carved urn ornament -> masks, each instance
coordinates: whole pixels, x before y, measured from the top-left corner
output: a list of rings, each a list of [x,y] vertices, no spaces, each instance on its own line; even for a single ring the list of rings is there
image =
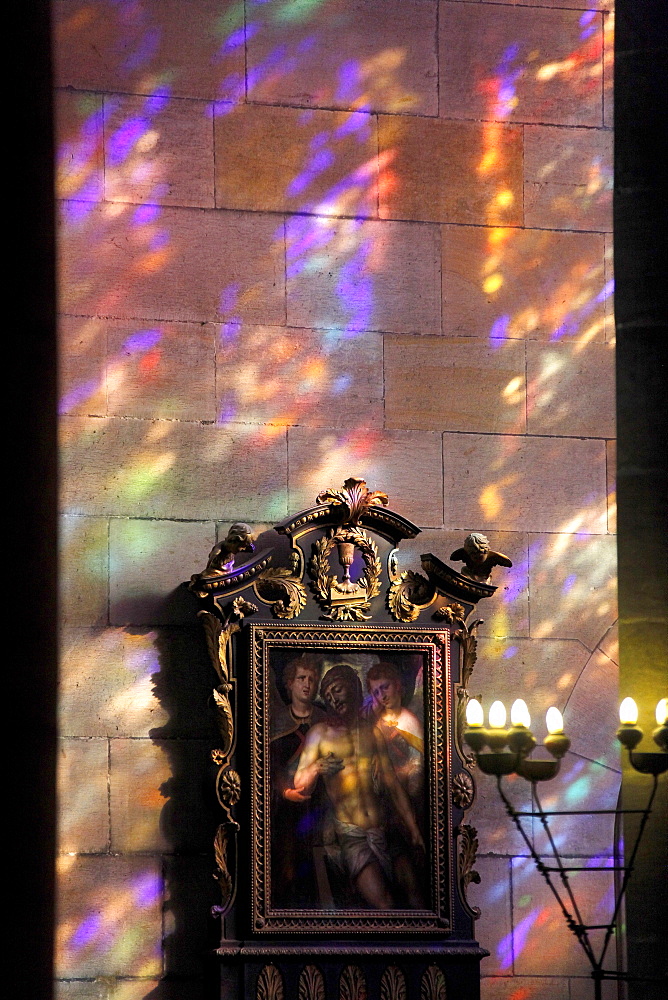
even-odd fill
[[[421,570],[399,570],[400,541],[417,536],[420,528],[390,508],[387,493],[370,490],[363,478],[349,477],[340,489],[322,490],[312,506],[259,535],[244,521],[233,524],[188,586],[197,599],[216,680],[211,699],[220,737],[211,757],[217,769],[215,786],[221,814],[214,846],[221,900],[221,973],[229,995],[271,1000],[434,1000],[479,997],[478,960],[485,954],[474,939],[474,921],[480,912],[467,901],[467,887],[480,880],[475,868],[477,833],[465,818],[475,799],[474,757],[462,742],[480,619],[467,620],[477,602],[494,594],[489,578],[492,567],[511,563],[475,532],[451,556],[466,563],[461,574],[431,553],[421,556]]]

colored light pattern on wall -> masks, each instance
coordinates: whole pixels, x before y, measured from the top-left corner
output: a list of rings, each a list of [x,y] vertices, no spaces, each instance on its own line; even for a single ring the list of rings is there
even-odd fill
[[[273,214],[273,232],[258,270],[283,272],[294,314],[268,323],[258,321],[270,283],[246,273],[220,276],[201,249],[212,298],[205,323],[193,317],[197,307],[174,299],[165,317],[141,291],[154,276],[177,273],[195,230],[179,230],[172,206],[197,212],[217,204],[213,182],[207,207],[184,181],[179,194],[172,190],[180,171],[163,139],[175,128],[174,109],[186,102],[171,36],[160,24],[153,4],[139,0],[69,3],[71,12],[58,23],[58,39],[85,39],[107,18],[114,60],[112,93],[71,92],[58,154],[58,191],[63,200],[62,236],[85,250],[63,264],[63,288],[67,288],[62,415],[116,418],[134,426],[121,466],[112,463],[96,481],[98,495],[114,497],[125,517],[142,515],[124,537],[124,554],[137,568],[134,597],[156,585],[151,575],[160,545],[148,528],[160,497],[182,495],[179,470],[185,453],[177,425],[200,422],[230,431],[230,438],[204,448],[200,458],[215,467],[232,451],[270,452],[292,426],[314,428],[309,466],[290,495],[278,476],[265,487],[263,520],[282,517],[294,500],[361,468],[382,485],[392,478],[392,455],[383,451],[382,356],[382,336],[405,333],[388,322],[386,275],[394,248],[386,232],[406,221],[381,218],[378,206],[405,182],[398,166],[404,116],[425,114],[420,93],[405,82],[411,54],[401,38],[351,59],[344,45],[318,91],[295,99],[297,151],[289,173],[277,164],[281,185],[266,186],[277,206],[219,209]],[[565,129],[563,142],[540,154],[523,201],[542,190],[555,227],[508,225],[518,202],[503,137],[505,124],[524,121],[521,95],[529,80],[565,82],[574,102],[611,85],[612,15],[583,10],[571,53],[555,62],[547,52],[530,51],[522,38],[502,47],[477,82],[486,104],[475,169],[481,186],[494,179],[475,238],[481,240],[466,278],[474,314],[485,324],[442,331],[487,340],[491,352],[502,357],[526,341],[524,364],[497,393],[496,408],[513,408],[515,424],[486,452],[484,478],[468,523],[445,526],[515,535],[518,549],[484,630],[484,658],[542,699],[544,684],[524,663],[524,644],[536,639],[579,651],[549,676],[567,711],[579,683],[604,660],[615,668],[608,630],[615,616],[614,549],[605,542],[611,508],[584,494],[564,504],[564,518],[548,531],[525,532],[522,507],[513,498],[525,468],[516,461],[516,441],[526,433],[558,438],[582,427],[577,395],[589,391],[602,353],[613,348],[611,246],[598,225],[586,252],[564,255],[564,233],[590,233],[586,222],[609,209],[611,170],[597,150],[580,156],[581,130]],[[182,140],[194,143],[250,108],[286,105],[285,92],[320,51],[325,17],[341,14],[339,0],[250,0],[246,3],[206,4],[211,98],[199,101],[201,120]],[[133,866],[122,889],[84,873],[75,907],[63,914],[57,935],[63,977],[105,974],[153,980],[163,971],[153,922],[162,894],[162,875],[143,854],[165,799],[155,775],[170,771],[155,761],[139,781],[139,809],[124,843]],[[107,627],[101,618],[69,656],[63,698],[76,718],[77,682],[94,663],[116,663],[92,754],[112,735],[132,741],[152,715],[154,728],[166,722],[152,689],[160,668],[154,633]],[[510,879],[483,883],[476,901],[494,912],[514,891],[514,925],[493,950],[488,974],[538,975],[525,956],[541,951],[546,967],[581,975],[560,918],[548,899],[536,898],[534,869],[521,857],[513,859]],[[63,535],[63,558],[103,588],[126,571],[110,557],[108,530],[75,504]],[[595,760],[571,753],[559,789],[572,807],[590,801],[614,805],[617,777],[614,753],[606,743]],[[74,788],[63,769],[69,802],[62,827],[63,845],[79,843],[97,823],[107,790]],[[63,423],[63,445],[78,457],[95,447],[95,430],[74,420]],[[397,116],[393,147],[378,148],[378,113]],[[217,372],[213,390],[201,383],[201,357]],[[591,902],[597,912],[609,904],[609,887],[593,891]],[[74,869],[80,859],[76,849],[60,858],[62,876]],[[573,829],[564,821],[557,832],[559,846],[568,845]],[[526,625],[515,639],[513,630],[526,604]],[[528,609],[528,591],[550,595]],[[113,841],[94,842],[94,851],[109,851]],[[517,997],[531,997],[531,988],[518,984]],[[590,252],[597,239],[606,255]]]

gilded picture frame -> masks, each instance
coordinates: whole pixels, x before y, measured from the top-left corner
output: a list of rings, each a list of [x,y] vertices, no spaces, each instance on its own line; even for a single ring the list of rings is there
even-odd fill
[[[342,934],[360,932],[398,934],[448,934],[451,928],[455,873],[449,860],[452,856],[449,781],[451,770],[451,694],[450,633],[446,630],[407,625],[344,623],[333,625],[250,622],[249,629],[251,671],[252,859],[252,925],[258,934]]]

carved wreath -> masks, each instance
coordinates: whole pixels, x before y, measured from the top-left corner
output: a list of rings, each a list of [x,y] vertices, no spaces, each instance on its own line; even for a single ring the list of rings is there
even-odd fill
[[[364,613],[370,609],[370,600],[380,592],[381,563],[376,545],[364,531],[353,527],[341,527],[321,537],[314,545],[314,552],[310,562],[309,570],[314,581],[313,587],[317,597],[325,609],[324,617],[335,620],[367,620],[372,616]],[[366,568],[358,583],[358,589],[366,592],[364,603],[353,603],[331,606],[331,588],[337,583],[337,578],[330,573],[329,556],[335,546],[341,542],[351,542],[361,551]]]

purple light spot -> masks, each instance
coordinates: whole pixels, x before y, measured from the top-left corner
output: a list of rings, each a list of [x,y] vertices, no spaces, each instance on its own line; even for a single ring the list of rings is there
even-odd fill
[[[221,325],[220,332],[220,339],[223,344],[237,338],[241,329],[241,319],[238,317],[234,317]]]
[[[83,920],[82,922],[74,932],[70,940],[70,947],[79,949],[83,947],[96,937],[100,932],[102,921],[100,913],[93,913]]]
[[[601,302],[605,301],[608,297],[612,295],[614,291],[614,279],[611,279],[603,288],[600,293],[596,296],[595,301],[597,302]]]
[[[232,402],[224,402],[218,417],[218,423],[226,423],[232,420],[236,413],[236,409]]]
[[[222,315],[230,312],[235,307],[239,292],[239,285],[235,283],[229,285],[222,291],[220,299],[219,311]]]
[[[307,123],[312,120],[315,114],[314,110],[308,109],[301,112],[298,119],[298,124],[303,124]]]
[[[592,10],[588,10],[583,12],[579,20],[580,25],[583,26],[587,25],[594,19],[596,15],[596,11]]]
[[[297,47],[297,52],[301,54],[310,51],[313,47],[315,43],[315,36],[308,36],[302,40]]]
[[[94,206],[94,201],[68,201],[63,204],[63,216],[66,222],[75,223],[81,222],[92,210]]]
[[[510,62],[514,60],[518,56],[519,52],[519,44],[515,43],[506,48],[501,58],[501,62]]]
[[[101,110],[92,114],[82,123],[81,130],[83,136],[96,139],[98,134],[99,128],[103,120],[103,115]]]
[[[354,61],[349,61],[342,64],[339,70],[338,79],[338,85],[335,100],[341,102],[348,100],[356,96],[359,86],[359,77],[358,64]]]
[[[168,230],[160,230],[150,239],[149,246],[150,250],[155,251],[160,249],[168,244],[170,239]]]
[[[590,37],[596,33],[598,29],[596,25],[591,25],[583,30],[580,36],[581,40],[585,40]]]
[[[122,346],[121,351],[125,353],[136,353],[140,351],[147,351],[154,347],[162,338],[162,332],[158,329],[149,329],[147,330],[139,331],[128,337]]]
[[[312,150],[318,150],[327,143],[329,136],[328,132],[320,132],[314,136],[311,140],[309,144]]]
[[[114,134],[111,138],[109,145],[109,162],[113,165],[118,165],[127,157],[131,150],[144,132],[148,129],[149,124],[144,118],[132,118],[123,124]]]
[[[146,33],[139,48],[127,58],[122,67],[127,70],[137,69],[148,61],[156,52],[158,48],[160,40],[160,29],[154,28],[146,32]]]
[[[567,577],[562,586],[562,594],[566,594],[570,591],[577,580],[577,574],[572,574]]]
[[[243,99],[245,92],[245,85],[243,76],[238,73],[230,73],[221,82],[219,90],[220,99],[235,102],[228,105],[217,103],[214,110],[215,116],[221,116],[230,113],[234,108],[236,103]]]
[[[145,112],[149,114],[155,114],[160,113],[166,109],[168,105],[168,96],[171,90],[170,86],[166,84],[158,87],[153,94],[146,98],[144,106]]]
[[[138,225],[144,225],[156,219],[161,212],[161,208],[156,205],[141,205],[136,210],[133,217],[133,222]]]
[[[89,380],[74,389],[62,397],[59,404],[59,414],[67,414],[76,406],[81,402],[90,397],[98,388],[98,380]]]
[[[490,332],[490,346],[494,349],[501,347],[502,341],[507,338],[507,330],[510,323],[510,316],[506,314],[496,319],[492,325]]]
[[[336,378],[332,386],[332,392],[335,394],[339,394],[345,391],[352,383],[352,377],[348,375],[342,375]]]
[[[513,960],[513,953],[516,958],[521,953],[525,946],[528,935],[539,914],[538,910],[534,909],[516,926],[513,932],[501,939],[497,951],[500,958],[502,968],[509,968]]]
[[[511,646],[506,649],[502,655],[502,658],[506,659],[510,659],[516,655],[518,651],[518,647],[514,646]]]
[[[160,896],[162,885],[161,879],[153,874],[147,874],[139,877],[135,882],[134,891],[135,903],[141,907],[147,907],[154,903]]]
[[[220,52],[223,54],[232,51],[240,46],[244,43],[246,37],[251,38],[258,32],[258,23],[250,23],[245,30],[243,26],[230,34],[221,47]]]

